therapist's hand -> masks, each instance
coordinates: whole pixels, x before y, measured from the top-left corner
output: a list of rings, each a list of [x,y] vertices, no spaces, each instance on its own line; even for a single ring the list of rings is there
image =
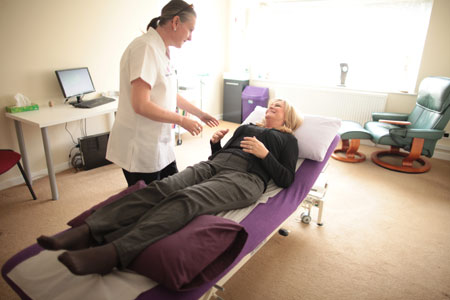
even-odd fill
[[[229,129],[221,129],[223,130],[219,130],[214,133],[210,141],[211,141],[212,144],[215,144],[219,142],[229,131]]]
[[[202,111],[202,115],[199,117],[201,121],[205,123],[207,126],[211,127],[215,127],[219,125],[219,121],[215,118],[207,113],[203,112]]]
[[[200,134],[203,128],[201,125],[201,124],[194,120],[187,117],[182,117],[181,121],[179,125],[189,132],[191,135],[195,136]]]

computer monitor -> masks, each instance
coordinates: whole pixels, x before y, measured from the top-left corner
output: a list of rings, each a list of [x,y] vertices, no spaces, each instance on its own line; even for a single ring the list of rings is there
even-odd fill
[[[61,70],[56,70],[55,72],[62,91],[64,96],[67,100],[72,97],[76,97],[78,103],[81,103],[83,95],[88,93],[95,92],[95,90],[89,71],[87,67],[83,67],[81,68],[77,68]]]

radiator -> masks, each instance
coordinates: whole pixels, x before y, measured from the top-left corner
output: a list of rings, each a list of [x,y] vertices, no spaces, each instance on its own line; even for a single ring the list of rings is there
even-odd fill
[[[330,89],[288,86],[279,86],[274,88],[274,94],[276,98],[286,99],[296,107],[301,112],[307,114],[313,114],[339,118],[343,120],[349,120],[357,122],[362,125],[366,122],[372,120],[371,116],[372,112],[384,112],[387,98],[387,94],[356,91],[343,88]]]

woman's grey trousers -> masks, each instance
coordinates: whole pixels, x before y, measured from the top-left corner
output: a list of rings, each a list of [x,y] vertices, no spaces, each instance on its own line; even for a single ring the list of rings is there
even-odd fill
[[[262,194],[264,190],[264,184],[261,178],[255,174],[247,172],[247,160],[237,155],[229,153],[219,153],[213,160],[201,162],[165,179],[153,182],[145,188],[141,189],[99,209],[85,220],[88,225],[95,240],[101,244],[112,242],[116,248],[119,256],[119,267],[124,268],[128,266],[138,254],[142,252],[147,246],[180,229],[195,217],[206,214],[215,214],[224,211],[242,208],[253,204]]]

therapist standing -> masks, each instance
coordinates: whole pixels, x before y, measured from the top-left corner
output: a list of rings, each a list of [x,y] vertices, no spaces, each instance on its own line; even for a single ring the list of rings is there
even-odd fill
[[[132,41],[123,54],[120,64],[120,99],[115,122],[111,131],[108,144],[106,158],[121,167],[129,187],[142,179],[148,184],[152,181],[164,178],[178,172],[174,154],[175,140],[172,124],[176,124],[184,128],[193,135],[198,135],[202,130],[202,126],[199,122],[176,113],[176,106],[194,115],[210,127],[219,125],[217,119],[199,109],[177,93],[177,83],[175,71],[170,61],[169,46],[181,48],[184,43],[191,40],[196,21],[196,14],[192,6],[181,0],[172,0],[161,10],[161,16],[151,20],[146,33]]]

